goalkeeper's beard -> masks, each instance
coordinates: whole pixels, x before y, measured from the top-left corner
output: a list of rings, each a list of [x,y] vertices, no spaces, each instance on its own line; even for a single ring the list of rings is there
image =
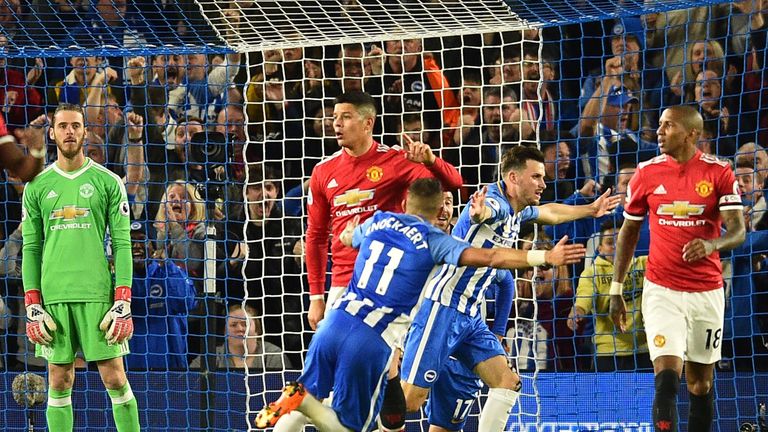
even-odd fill
[[[84,140],[84,136],[78,139],[77,138],[74,148],[71,147],[67,148],[68,144],[64,142],[60,142],[57,140],[56,144],[60,154],[67,159],[73,159],[81,153],[83,148]]]

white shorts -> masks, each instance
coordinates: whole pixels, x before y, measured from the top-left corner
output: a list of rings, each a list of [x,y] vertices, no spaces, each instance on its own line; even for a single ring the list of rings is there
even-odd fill
[[[723,288],[702,292],[688,292],[672,290],[645,279],[643,288],[642,309],[645,330],[651,360],[667,355],[678,357],[686,361],[704,364],[712,364],[720,360],[723,337],[724,308],[725,308],[724,292]]]

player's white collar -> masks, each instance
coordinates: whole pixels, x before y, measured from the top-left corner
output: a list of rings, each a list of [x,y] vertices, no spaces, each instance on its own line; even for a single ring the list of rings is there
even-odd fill
[[[86,157],[85,162],[82,167],[72,172],[68,172],[64,171],[58,166],[56,162],[52,163],[53,168],[56,172],[62,176],[71,180],[75,179],[85,172],[91,166],[92,162],[91,158]]]

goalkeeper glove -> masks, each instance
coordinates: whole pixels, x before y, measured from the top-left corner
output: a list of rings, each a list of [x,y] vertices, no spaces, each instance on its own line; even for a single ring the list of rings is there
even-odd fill
[[[33,289],[25,292],[26,324],[26,334],[30,341],[36,344],[47,345],[53,340],[52,333],[58,329],[53,319],[44,309],[42,305],[40,290]]]
[[[129,339],[133,333],[133,326],[130,306],[131,296],[131,291],[130,287],[122,286],[118,286],[115,290],[114,303],[102,320],[99,327],[102,331],[106,332],[106,339],[109,344],[119,344]]]

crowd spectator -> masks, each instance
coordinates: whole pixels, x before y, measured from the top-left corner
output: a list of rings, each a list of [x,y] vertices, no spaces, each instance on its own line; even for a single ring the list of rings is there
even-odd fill
[[[539,83],[542,78],[541,61],[539,54],[538,45],[527,41],[523,46],[522,80],[520,100],[522,113],[521,118],[520,138],[529,139],[536,130],[555,130],[559,121],[557,106],[557,102],[554,98],[547,82]]]
[[[248,368],[250,370],[277,370],[294,369],[292,364],[279,347],[264,339],[258,313],[254,307],[246,304],[245,308],[240,304],[233,304],[228,307],[226,322],[226,336],[225,343],[217,348],[216,353],[217,368],[228,370]],[[200,359],[195,359],[191,364],[192,369],[200,366]]]
[[[621,220],[608,219],[601,224],[599,244],[597,248],[598,255],[591,266],[584,269],[579,278],[575,302],[569,315],[568,327],[575,332],[581,329],[589,315],[593,315],[595,329],[594,340],[596,357],[595,368],[598,372],[621,370],[625,371],[650,370],[652,366],[648,352],[646,339],[642,324],[642,290],[647,256],[634,257],[628,275],[624,282],[624,294],[628,314],[624,331],[615,327],[609,315],[609,299],[608,295],[613,272],[613,265],[616,237],[621,226]]]
[[[567,132],[554,133],[550,131],[542,131],[539,138],[540,142],[540,148],[545,158],[545,180],[547,187],[542,193],[541,202],[562,202],[574,193],[574,184],[571,173],[571,147],[569,143],[573,141],[573,137]]]
[[[397,130],[396,116],[405,112],[422,112],[424,128],[432,132],[433,142],[427,143],[434,148],[443,146],[454,145],[448,136],[441,140],[441,132],[445,128],[449,134],[459,125],[459,103],[448,80],[443,73],[434,56],[423,50],[422,39],[407,39],[386,41],[384,45],[385,62],[383,66],[382,91],[384,101],[382,115],[385,132]],[[376,95],[376,90],[370,89],[371,94]]]
[[[255,299],[254,306],[262,313],[265,339],[284,344],[285,349],[297,355],[303,348],[301,334],[303,322],[302,316],[303,308],[302,297],[304,284],[301,275],[302,269],[298,256],[293,256],[294,247],[300,240],[304,230],[300,218],[285,218],[278,204],[281,193],[281,173],[271,168],[263,168],[259,163],[250,167],[249,180],[245,190],[247,215],[242,252],[247,251],[247,260],[241,261],[230,269],[230,274],[243,274],[245,278],[242,284],[235,280],[229,280],[227,295],[229,300]],[[235,228],[229,231],[243,232],[242,228]]]
[[[515,326],[508,335],[510,339],[515,340],[517,364],[519,370],[533,370],[574,371],[576,367],[576,354],[573,337],[574,333],[568,328],[566,320],[574,294],[568,266],[541,265],[534,270],[528,270],[518,277],[514,310],[517,312]],[[527,241],[522,244],[522,249],[527,250],[532,248],[547,250],[552,249],[552,244],[548,236],[541,230],[534,244],[532,233],[522,238]]]
[[[154,227],[157,232],[158,247],[165,256],[182,266],[194,280],[197,287],[202,291],[204,260],[204,252],[206,233],[206,204],[193,184],[182,181],[176,181],[168,185],[154,220]]]
[[[768,310],[764,303],[767,291],[765,283],[766,260],[763,258],[768,251],[768,230],[749,230],[749,224],[745,242],[731,252],[731,279],[725,284],[729,288],[727,292],[723,349],[725,362],[721,362],[721,367],[726,366],[729,359],[731,363],[730,367],[740,371],[766,370],[766,360],[768,360],[768,347],[765,343],[768,332]],[[749,223],[751,214],[745,211],[745,222]]]
[[[30,121],[38,116],[43,112],[44,106],[43,98],[38,89],[37,83],[43,72],[43,59],[35,59],[35,64],[25,74],[23,69],[12,66],[3,54],[0,58],[0,70],[4,70],[0,75],[0,109],[5,117],[9,132],[26,126]],[[0,33],[0,52],[4,52],[8,43],[7,37]]]
[[[131,353],[127,358],[129,369],[185,370],[187,366],[187,358],[188,316],[197,306],[195,287],[185,271],[171,260],[166,258],[155,248],[153,239],[146,234],[150,225],[134,220],[131,224],[131,231],[133,266],[133,276],[131,309],[133,314],[134,334],[129,343]]]
[[[735,171],[740,190],[745,206],[745,213],[748,217],[747,230],[760,230],[768,228],[768,219],[763,219],[766,212],[766,204],[765,191],[768,178],[768,151],[755,143],[748,143],[739,147],[735,160],[736,164]]]

